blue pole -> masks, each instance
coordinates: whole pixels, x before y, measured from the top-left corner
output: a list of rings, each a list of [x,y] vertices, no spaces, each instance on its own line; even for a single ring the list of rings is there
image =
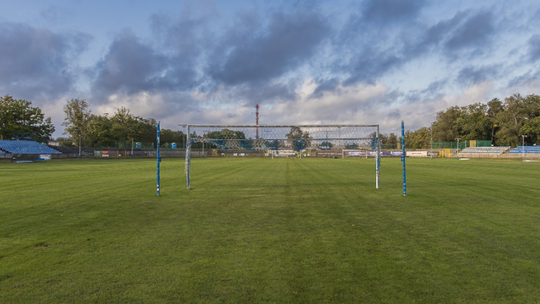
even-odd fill
[[[380,150],[381,144],[380,146],[381,140],[380,142],[379,126],[377,126],[376,135],[376,156],[375,154],[376,162],[376,189],[379,189],[380,185],[380,165],[381,159]]]
[[[157,196],[160,196],[160,160],[161,162],[160,155],[160,124],[158,121],[157,128]]]
[[[406,166],[405,162],[406,154],[405,146],[404,127],[404,123],[402,120],[401,127],[402,147],[402,153],[403,173],[403,195],[406,196]]]

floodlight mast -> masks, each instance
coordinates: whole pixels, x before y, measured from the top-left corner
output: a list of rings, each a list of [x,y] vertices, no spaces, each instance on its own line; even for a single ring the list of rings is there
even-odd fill
[[[459,161],[459,153],[458,155],[459,151],[459,142],[461,139],[462,138],[457,138],[457,143],[456,156]]]
[[[259,139],[259,127],[258,129],[259,121],[259,108],[260,108],[258,104],[256,106],[256,123],[257,127],[256,132],[256,139]]]
[[[524,138],[528,136],[526,135],[522,135],[522,146],[523,144],[522,149],[522,162],[524,162],[525,154],[525,147]]]

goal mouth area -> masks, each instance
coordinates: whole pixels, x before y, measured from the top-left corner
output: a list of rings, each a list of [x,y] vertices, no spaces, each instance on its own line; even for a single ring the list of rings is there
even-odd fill
[[[191,154],[192,146],[197,143],[203,151],[202,158],[208,153],[208,149],[213,149],[243,151],[269,151],[263,156],[274,157],[273,151],[293,151],[297,152],[309,150],[344,150],[348,149],[357,150],[367,150],[375,152],[376,168],[376,188],[379,188],[380,156],[379,125],[373,125],[243,125],[216,125],[198,124],[194,125],[184,124],[179,126],[186,128],[186,179],[187,189],[190,188]],[[303,153],[299,153],[301,158]],[[205,153],[205,144],[207,149]]]

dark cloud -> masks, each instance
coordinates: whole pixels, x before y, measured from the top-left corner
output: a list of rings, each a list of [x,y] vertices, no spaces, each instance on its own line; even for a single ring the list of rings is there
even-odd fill
[[[419,35],[420,36],[419,40],[417,44],[412,46],[410,52],[413,54],[419,54],[423,53],[427,51],[432,47],[439,45],[443,40],[459,26],[467,16],[467,14],[463,12],[458,12],[455,16],[450,19],[440,21],[436,24],[430,27]]]
[[[151,23],[150,27],[153,31],[153,38],[159,42],[159,46],[174,56],[183,58],[185,60],[193,60],[201,55],[205,48],[213,47],[215,39],[212,32],[208,27],[212,20],[217,18],[216,14],[213,10],[203,9],[196,11],[190,7],[186,7],[178,18],[173,20],[163,13],[152,15],[150,19]]]
[[[493,13],[490,11],[481,11],[469,17],[452,33],[451,32],[451,37],[446,41],[445,46],[448,51],[457,51],[466,48],[485,47],[495,32],[494,19]]]
[[[396,68],[404,63],[403,58],[398,57],[400,54],[394,54],[391,50],[385,51],[388,53],[364,50],[360,55],[347,65],[346,70],[350,75],[344,82],[345,85],[351,85],[360,82],[364,82],[372,84],[376,82],[378,78],[387,73],[394,68]]]
[[[297,97],[295,90],[297,86],[297,82],[293,80],[294,81],[276,83],[264,82],[245,84],[241,85],[238,89],[238,93],[235,95],[235,99],[239,99],[244,101],[248,104],[253,105],[263,103],[270,103],[295,100]]]
[[[0,90],[7,94],[13,95],[18,98],[34,99],[38,97],[49,99],[57,97],[71,90],[76,80],[76,76],[73,71],[74,67],[72,61],[84,50],[91,39],[88,35],[80,33],[64,34],[59,34],[43,28],[36,28],[25,25],[12,23],[0,23]]]
[[[329,32],[327,22],[319,13],[299,11],[291,14],[276,13],[271,16],[267,30],[252,29],[252,36],[233,45],[225,58],[221,57],[212,58],[208,71],[212,78],[228,85],[235,85],[248,82],[266,81],[278,77],[308,61],[314,54],[317,47]],[[234,36],[229,33],[228,37]]]
[[[109,47],[108,52],[102,60],[96,64],[97,77],[94,83],[94,90],[99,92],[112,93],[119,91],[124,91],[130,94],[142,91],[152,90],[155,86],[162,78],[161,74],[165,71],[168,63],[164,56],[156,53],[152,47],[144,43],[130,31],[126,31],[116,37]]]
[[[458,74],[457,81],[459,83],[466,86],[472,85],[484,82],[488,80],[494,79],[499,76],[501,67],[498,65],[488,65],[490,66],[474,67],[467,67],[460,70]]]
[[[428,95],[438,94],[438,93],[442,91],[447,84],[449,82],[445,79],[443,80],[441,80],[435,81],[428,85],[428,87],[424,90],[422,92],[423,94]]]
[[[471,12],[473,11],[458,12],[450,19],[446,20],[442,20],[420,33],[416,43],[409,43],[406,51],[406,55],[413,57],[421,55],[431,51],[440,52],[450,59],[455,60],[462,56],[464,51],[469,51],[471,55],[481,55],[490,45],[491,39],[496,33],[494,17],[492,11],[485,11]],[[414,37],[409,41],[415,41]]]
[[[319,98],[323,97],[325,91],[326,92],[331,92],[336,91],[341,82],[340,80],[336,78],[332,78],[327,80],[319,81],[317,88],[314,91],[310,97],[313,98]]]
[[[535,71],[529,70],[529,71],[512,79],[508,81],[508,88],[513,88],[525,85],[536,85],[540,79],[540,71]]]
[[[388,24],[401,23],[404,21],[415,19],[421,10],[426,5],[426,0],[369,0],[363,3],[363,19],[369,22],[373,22],[379,24]]]
[[[529,53],[528,51],[529,58],[531,62],[534,62],[540,59],[540,35],[535,35],[530,38],[528,42],[529,46]]]
[[[359,82],[374,83],[383,76],[395,71],[406,64],[427,54],[443,54],[447,59],[456,60],[464,52],[470,56],[481,54],[489,47],[491,39],[495,33],[494,17],[492,12],[483,10],[476,12],[458,12],[450,19],[442,20],[431,26],[421,26],[417,24],[402,22],[403,27],[400,31],[376,30],[370,30],[359,22],[350,22],[345,28],[337,46],[356,54],[349,59],[338,58],[338,71],[350,74],[344,81],[344,85],[351,85]],[[460,74],[459,81],[472,82],[480,81],[493,70],[465,70]],[[414,18],[424,3],[415,4],[406,2],[402,4],[411,6],[403,9],[403,20]],[[379,3],[376,1],[365,4],[375,11],[381,10],[389,5],[386,1]],[[392,18],[391,14],[398,14],[390,10],[385,18]],[[349,42],[343,37],[352,37],[353,42]]]
[[[191,62],[182,60],[182,57],[174,56],[169,57],[157,51],[149,44],[144,42],[130,31],[127,30],[117,36],[111,44],[105,57],[97,63],[95,70],[97,76],[93,84],[94,91],[101,93],[110,94],[118,92],[124,92],[128,94],[134,94],[142,91],[171,90],[181,90],[191,88],[195,85],[194,81],[195,73],[191,66]]]

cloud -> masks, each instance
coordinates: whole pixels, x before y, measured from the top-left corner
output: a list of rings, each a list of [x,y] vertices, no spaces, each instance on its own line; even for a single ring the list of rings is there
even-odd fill
[[[531,62],[535,62],[540,59],[540,35],[534,35],[529,39],[528,44],[528,48],[529,48],[528,52],[529,58]]]
[[[488,43],[495,32],[494,19],[493,13],[490,11],[480,11],[475,14],[470,16],[459,25],[451,35],[451,37],[446,41],[445,46],[448,51],[458,51],[466,48],[485,47]]]
[[[463,12],[458,12],[450,19],[446,20],[442,20],[438,22],[434,25],[428,28],[422,33],[420,35],[419,43],[411,48],[412,53],[420,53],[425,52],[428,48],[439,45],[442,41],[460,25],[467,16],[467,14]]]
[[[0,23],[0,90],[15,97],[40,100],[49,112],[58,107],[52,118],[61,119],[61,105],[73,97],[87,98],[96,113],[112,112],[124,105],[137,115],[159,119],[175,127],[174,123],[253,123],[254,104],[261,104],[261,123],[380,123],[382,128],[393,128],[404,118],[410,127],[426,125],[423,116],[466,102],[485,102],[507,91],[535,93],[540,77],[537,66],[540,58],[540,38],[529,18],[535,5],[518,3],[508,11],[499,4],[458,2],[449,4],[443,9],[426,0],[365,0],[357,2],[304,1],[281,1],[269,3],[229,3],[183,0],[179,11],[151,12],[148,35],[135,31],[140,25],[125,30],[107,28],[115,35],[101,37],[89,48],[90,36],[74,32],[60,32],[46,28],[15,23]],[[44,5],[33,13],[41,22],[55,28],[69,26],[64,14],[77,12],[62,5]],[[79,66],[80,54],[88,50],[93,53],[82,59],[97,58],[82,72]],[[88,80],[79,76],[88,71]]]
[[[426,0],[369,0],[363,3],[363,19],[369,22],[380,24],[388,24],[399,23],[410,20],[415,19],[426,3]]]
[[[531,93],[538,94],[537,90],[538,84],[540,81],[540,71],[531,69],[524,73],[513,78],[508,81],[507,88],[509,90],[513,90],[510,94],[515,94],[519,90],[523,88],[527,88],[527,91]]]
[[[501,66],[497,64],[492,65],[477,67],[467,67],[460,70],[457,79],[458,83],[466,85],[474,85],[474,84],[486,82],[486,81],[495,79],[499,76],[501,72],[500,73]]]
[[[252,29],[253,34],[246,39],[230,45],[230,49],[224,57],[216,56],[209,65],[207,72],[213,79],[228,85],[236,85],[249,82],[267,81],[281,76],[308,61],[315,53],[317,48],[328,33],[328,26],[322,15],[311,11],[297,11],[291,14],[281,13],[276,13],[271,16],[266,29]],[[236,35],[230,33],[225,37],[235,37]],[[223,45],[228,45],[228,41],[224,41]]]
[[[314,93],[320,85],[313,79],[306,79],[298,89],[296,93],[298,97],[295,101],[284,102],[272,105],[269,117],[276,117],[276,123],[293,124],[319,124],[336,123],[345,124],[349,123],[366,124],[376,123],[378,110],[385,107],[385,99],[387,101],[388,87],[380,83],[369,85],[358,84],[353,86],[345,86],[341,84],[337,85],[336,89],[332,91],[323,91],[315,98]]]
[[[354,84],[358,82],[366,82],[372,84],[376,82],[379,78],[390,71],[394,68],[404,63],[404,59],[390,50],[379,52],[372,50],[365,50],[348,65],[348,71],[351,75],[345,82],[346,85]]]
[[[56,33],[50,30],[17,23],[0,23],[0,90],[17,98],[34,99],[39,98],[52,99],[72,90],[77,78],[73,70],[77,68],[74,62],[79,54],[86,49],[91,37],[82,33]]]
[[[59,22],[61,20],[60,15],[62,13],[60,8],[56,5],[52,5],[40,11],[40,16],[47,22],[51,24],[55,24]]]
[[[180,56],[168,56],[156,50],[150,43],[146,43],[129,30],[125,31],[115,37],[103,59],[98,62],[94,68],[96,77],[93,83],[93,91],[105,95],[121,93],[133,94],[146,91],[183,91],[192,88],[196,85],[196,74],[190,61],[184,61]]]
[[[127,30],[117,36],[111,44],[107,53],[103,59],[96,64],[97,76],[93,85],[93,91],[107,94],[111,94],[122,91],[130,94],[155,89],[163,79],[162,73],[165,71],[168,64],[167,59],[163,55],[156,53],[152,47],[144,43],[130,31]]]

